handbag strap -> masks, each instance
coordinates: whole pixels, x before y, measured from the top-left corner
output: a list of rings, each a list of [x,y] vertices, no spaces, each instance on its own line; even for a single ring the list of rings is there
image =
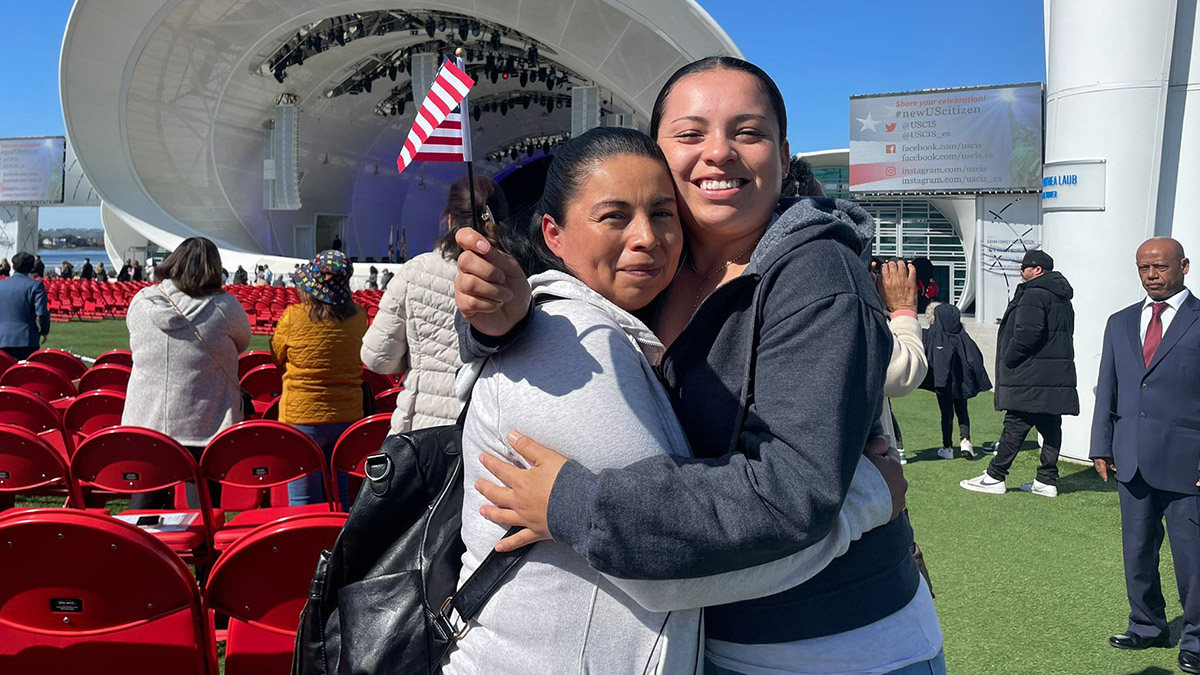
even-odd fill
[[[447,638],[457,642],[469,629],[470,622],[483,607],[507,576],[535,544],[531,544],[514,550],[501,553],[493,548],[472,574],[454,594],[446,599],[435,618],[440,629]],[[512,536],[523,529],[517,525],[508,530],[505,536]],[[450,616],[452,610],[461,624],[458,627]]]
[[[240,389],[240,384],[237,379],[233,377],[216,356],[209,348],[198,330],[164,289],[161,283],[156,286],[158,290],[185,322],[197,339],[202,348],[224,374],[234,387]]]

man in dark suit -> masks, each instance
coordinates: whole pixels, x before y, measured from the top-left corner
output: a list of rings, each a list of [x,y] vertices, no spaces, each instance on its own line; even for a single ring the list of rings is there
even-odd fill
[[[18,360],[23,360],[39,348],[39,334],[43,342],[50,329],[50,317],[47,307],[47,295],[43,283],[28,276],[34,267],[34,258],[30,253],[20,252],[13,257],[13,275],[0,283],[0,348]]]
[[[80,278],[84,280],[94,280],[94,267],[90,262],[90,258],[85,258],[81,270]]]
[[[1186,673],[1200,673],[1200,527],[1197,523],[1200,507],[1200,321],[1200,302],[1183,284],[1190,263],[1176,240],[1159,236],[1145,241],[1136,252],[1136,263],[1147,298],[1112,315],[1105,330],[1093,421],[1090,456],[1104,481],[1113,473],[1117,479],[1122,523],[1122,541],[1127,593],[1131,609],[1127,631],[1109,638],[1113,647],[1124,649],[1171,646],[1159,573],[1159,554],[1164,534],[1163,519],[1169,533],[1179,594],[1184,609],[1178,666]]]

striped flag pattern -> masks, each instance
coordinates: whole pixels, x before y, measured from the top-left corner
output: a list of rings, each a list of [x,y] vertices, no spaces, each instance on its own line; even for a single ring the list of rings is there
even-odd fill
[[[463,69],[448,58],[442,65],[417,113],[415,120],[397,160],[398,169],[401,173],[413,160],[452,161],[470,161],[468,144],[463,144],[464,116],[455,111],[462,102],[475,82]]]
[[[452,161],[456,162],[471,161],[464,155],[463,134],[463,119],[457,107],[426,139],[412,158],[416,161],[439,161],[443,162]]]

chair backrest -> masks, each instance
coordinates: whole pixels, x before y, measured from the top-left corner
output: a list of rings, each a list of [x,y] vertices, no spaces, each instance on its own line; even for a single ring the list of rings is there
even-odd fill
[[[324,454],[311,438],[292,426],[271,420],[251,420],[236,424],[218,433],[206,447],[200,461],[200,471],[206,479],[243,488],[263,489],[280,485],[317,471],[321,472],[330,505],[337,503]]]
[[[67,377],[59,370],[41,363],[29,361],[15,365],[0,375],[0,386],[15,386],[29,391],[50,402],[72,397],[76,394],[75,387]]]
[[[269,365],[274,363],[274,359],[271,352],[262,350],[253,350],[240,355],[238,359],[238,376],[240,380],[246,373],[255,368],[264,365]]]
[[[81,487],[92,486],[120,493],[136,493],[158,490],[178,485],[190,480],[201,486],[199,467],[190,452],[173,439],[159,432],[141,427],[120,426],[94,432],[80,443],[70,461],[71,475]],[[208,550],[212,550],[212,536],[214,529],[211,500],[207,489],[198,489],[199,509],[208,544]]]
[[[109,363],[113,363],[131,368],[133,364],[132,351],[126,350],[114,349],[106,352],[97,357],[93,367]]]
[[[343,471],[360,478],[364,477],[363,460],[369,455],[378,453],[390,430],[390,414],[380,413],[360,420],[349,427],[338,439],[333,449],[331,462],[334,472]]]
[[[83,374],[79,381],[78,389],[80,393],[102,389],[122,392],[126,392],[131,372],[131,368],[127,366],[113,363],[95,365]]]
[[[392,387],[374,396],[375,400],[377,411],[381,413],[391,413],[395,410],[397,397],[400,392],[403,391],[403,387]]]
[[[70,506],[82,508],[83,502],[78,486],[70,475],[66,458],[42,438],[27,430],[12,426],[0,426],[0,493],[26,494],[47,486],[60,485],[66,487]]]
[[[57,349],[42,349],[30,354],[28,361],[44,364],[59,371],[69,380],[79,379],[89,366],[78,357],[66,351]]]
[[[135,672],[204,675],[217,672],[214,636],[202,606],[199,589],[187,566],[166,545],[138,528],[103,515],[64,509],[34,509],[0,516],[0,569],[0,663],[5,673],[68,672],[113,675]]]
[[[10,367],[16,364],[17,360],[6,352],[0,349],[0,374],[1,374]]]
[[[389,377],[385,375],[374,372],[363,366],[362,380],[368,384],[374,397],[393,387],[393,385]]]
[[[348,494],[342,496],[342,502],[347,509],[355,501],[365,474],[364,461],[366,457],[379,451],[390,430],[391,413],[380,413],[358,421],[349,427],[338,439],[331,454],[331,468],[335,483],[340,471],[349,474],[347,489]]]
[[[241,387],[257,401],[268,402],[282,394],[282,373],[278,367],[273,364],[268,364],[255,367],[242,376],[240,381]]]
[[[120,426],[125,402],[125,395],[119,392],[102,389],[83,393],[76,397],[67,408],[63,416],[63,430],[71,436],[76,447],[85,437],[103,429]]]
[[[347,518],[345,513],[322,513],[288,517],[260,526],[239,539],[223,553],[211,571],[204,592],[207,607],[232,618],[272,632],[294,637],[298,622],[321,551],[332,547]]]
[[[42,398],[33,393],[21,388],[8,386],[0,386],[0,425],[16,426],[32,432],[51,443],[66,458],[72,449],[68,445],[67,435],[63,433],[61,413]]]

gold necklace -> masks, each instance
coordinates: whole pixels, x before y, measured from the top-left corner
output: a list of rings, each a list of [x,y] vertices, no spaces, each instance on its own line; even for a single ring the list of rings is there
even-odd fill
[[[749,247],[730,259],[703,278],[693,303],[692,314],[695,313],[702,298],[704,290],[710,280],[719,273],[723,273],[730,265],[755,249],[762,237],[762,233]],[[689,267],[696,276],[701,276],[694,264],[694,260],[689,256],[688,263]]]

